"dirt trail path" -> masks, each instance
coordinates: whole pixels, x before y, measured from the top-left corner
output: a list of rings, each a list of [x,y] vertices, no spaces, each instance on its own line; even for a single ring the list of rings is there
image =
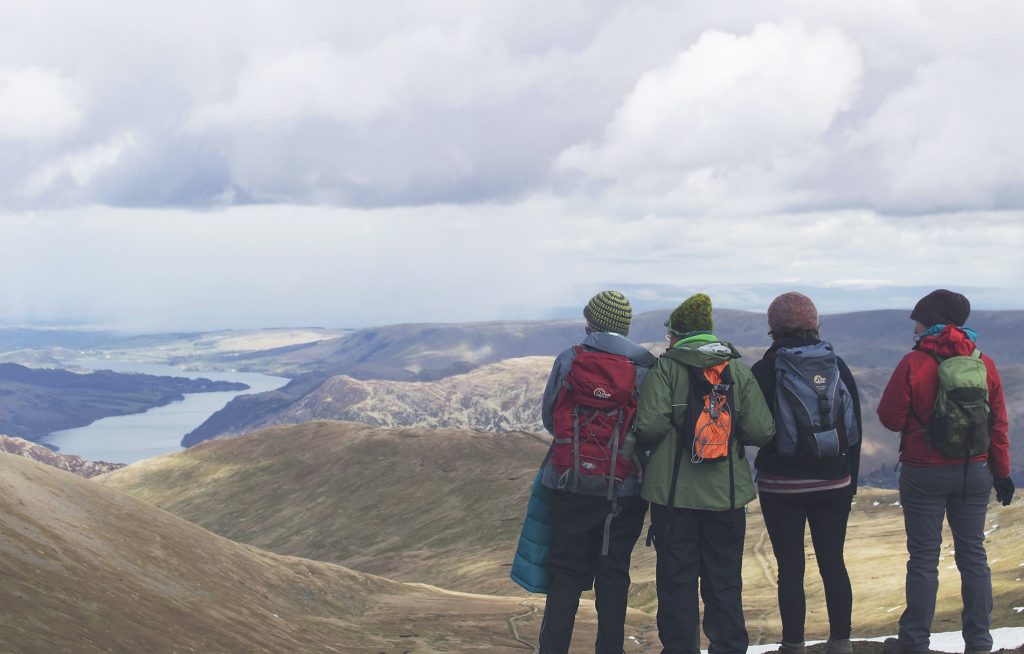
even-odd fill
[[[768,586],[774,588],[777,583],[777,569],[767,530],[761,532],[753,551],[755,560],[764,576]],[[747,628],[750,635],[751,644],[762,644],[766,636],[767,628],[767,617],[777,608],[770,603],[766,603],[755,611],[748,611],[748,615],[753,614],[754,619],[747,622]]]
[[[536,605],[528,604],[524,602],[521,607],[530,609],[523,613],[513,616],[508,619],[508,623],[514,639],[528,648],[534,654],[539,654],[539,648],[530,642],[522,638],[519,632],[517,621],[534,616],[538,610]]]

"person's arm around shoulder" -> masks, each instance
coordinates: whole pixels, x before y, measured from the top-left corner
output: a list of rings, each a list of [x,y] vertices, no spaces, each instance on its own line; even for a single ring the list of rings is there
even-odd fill
[[[674,431],[672,420],[673,415],[671,382],[669,375],[669,366],[676,365],[662,357],[654,367],[647,372],[641,384],[637,407],[636,432],[638,442],[645,445],[653,445],[666,435]]]
[[[989,390],[989,403],[992,419],[992,428],[990,434],[990,443],[988,452],[989,464],[997,499],[1004,506],[1008,506],[1012,501],[1016,489],[1010,475],[1010,458],[1008,434],[1008,425],[1005,401],[1001,379],[994,362],[986,356],[982,358],[986,365]]]
[[[1009,444],[1007,411],[1001,378],[994,362],[986,356],[985,360],[989,392],[989,404],[992,417],[992,428],[990,433],[989,464],[994,478],[1004,478],[1010,476],[1010,451]]]
[[[910,381],[910,353],[899,362],[882,394],[877,410],[878,416],[883,426],[890,431],[901,432],[906,429],[912,406],[912,391]]]
[[[761,389],[750,369],[741,364],[731,363],[733,367],[733,378],[736,385],[735,393],[739,411],[738,416],[741,442],[745,445],[763,446],[771,442],[775,435],[775,429],[774,420]]]
[[[856,495],[858,481],[861,446],[864,436],[864,431],[859,393],[854,376],[848,366],[842,359],[837,357],[837,364],[839,369],[840,377],[846,386],[850,396],[859,437],[856,443],[848,448],[848,453],[850,460],[850,468],[853,491]]]
[[[542,402],[542,421],[545,428],[548,432],[553,434],[553,421],[554,409],[565,378],[575,357],[575,350],[571,348],[561,353],[555,360],[544,391]]]
[[[751,371],[755,378],[763,396],[771,409],[770,404],[774,402],[775,382],[775,368],[772,360],[763,358],[755,362],[751,367]]]

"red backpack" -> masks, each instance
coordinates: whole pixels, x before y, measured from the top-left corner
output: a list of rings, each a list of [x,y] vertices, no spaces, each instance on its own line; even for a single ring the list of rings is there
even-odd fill
[[[581,485],[591,489],[607,486],[607,499],[615,499],[616,489],[627,477],[640,471],[631,453],[620,453],[627,433],[633,425],[637,405],[636,382],[637,376],[635,364],[625,356],[576,347],[574,359],[555,404],[553,416],[554,438],[551,459],[553,467],[560,475],[571,469],[566,490],[577,493]]]

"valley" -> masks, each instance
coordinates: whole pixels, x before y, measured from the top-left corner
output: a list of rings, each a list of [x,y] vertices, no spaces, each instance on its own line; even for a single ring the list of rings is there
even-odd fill
[[[276,372],[292,378],[282,388],[237,396],[183,439],[189,449],[121,467],[54,452],[22,439],[0,439],[0,515],[0,554],[7,587],[0,590],[0,604],[17,608],[0,616],[0,640],[19,644],[17,651],[327,651],[354,652],[529,651],[539,629],[544,597],[527,595],[507,577],[531,481],[550,441],[539,424],[540,399],[554,354],[581,338],[581,322],[569,320],[449,325],[399,325],[363,330],[265,330],[137,337],[90,334],[86,351],[18,334],[17,348],[0,353],[2,359],[65,366],[87,354],[134,362]],[[865,312],[822,317],[822,331],[855,370],[865,418],[861,486],[850,521],[846,556],[855,591],[855,637],[893,634],[900,613],[906,555],[901,512],[894,490],[897,436],[880,428],[873,410],[895,362],[908,348],[906,312]],[[1024,626],[1022,503],[991,505],[986,530],[995,597],[994,625]],[[756,501],[749,506],[743,577],[751,643],[779,640],[774,560]],[[1024,355],[1012,334],[1024,324],[1024,312],[977,312],[984,346],[999,362],[1010,412],[1015,475],[1024,470]],[[657,652],[654,552],[639,542],[634,554],[626,652]],[[769,343],[761,314],[717,311],[716,332],[740,346],[748,364],[757,359]],[[936,630],[955,630],[959,622],[958,582],[948,532],[943,545]],[[808,638],[825,637],[827,624],[819,579],[808,565]],[[663,311],[637,315],[633,335],[656,353],[662,349]],[[596,627],[593,603],[583,602],[573,651],[587,652]],[[96,395],[77,390],[62,392],[71,404],[108,409],[121,396],[109,389]],[[25,372],[50,380],[90,377],[56,369]],[[93,373],[116,385],[126,375]]]
[[[147,501],[228,538],[280,553],[327,561],[402,581],[421,581],[458,591],[526,597],[507,577],[530,483],[547,445],[544,438],[525,433],[492,434],[460,430],[380,429],[350,423],[317,422],[273,428],[238,438],[215,440],[176,454],[149,460],[98,478],[96,482]],[[857,497],[848,532],[847,559],[855,590],[855,631],[863,636],[893,633],[900,609],[906,554],[901,513],[895,491],[862,489]],[[1024,561],[1024,505],[1016,503],[1010,507],[990,506],[988,547],[996,601],[993,619],[1000,625],[1021,625],[1021,617],[1013,608],[1023,604],[1019,579]],[[779,637],[774,561],[756,502],[749,509],[744,567],[744,590],[752,641],[771,642]],[[635,551],[630,605],[652,618],[655,607],[654,552],[640,542]],[[947,532],[940,571],[941,595],[936,625],[953,628],[959,619],[959,589]],[[826,623],[820,581],[808,566],[808,637],[824,637]]]

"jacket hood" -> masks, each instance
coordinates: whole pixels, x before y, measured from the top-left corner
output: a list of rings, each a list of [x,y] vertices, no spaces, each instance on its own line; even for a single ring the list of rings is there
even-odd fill
[[[943,358],[955,356],[968,356],[975,350],[976,345],[961,328],[949,325],[936,335],[923,338],[916,348],[926,352],[932,352]]]
[[[684,343],[666,351],[663,356],[684,364],[704,368],[716,365],[726,360],[740,358],[740,354],[731,343],[718,341],[711,342],[700,342]]]

